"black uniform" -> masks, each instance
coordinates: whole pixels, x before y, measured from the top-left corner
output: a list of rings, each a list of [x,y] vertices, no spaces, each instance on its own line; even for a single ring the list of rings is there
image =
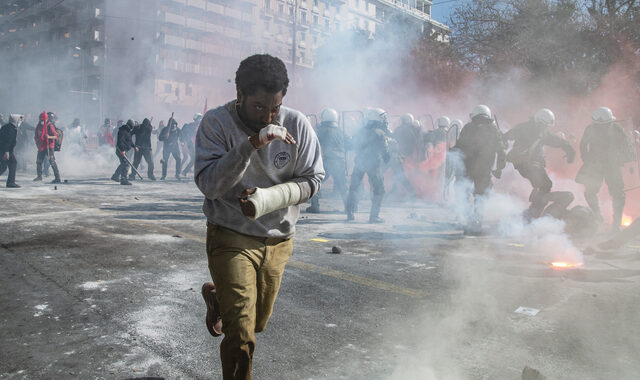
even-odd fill
[[[394,194],[398,195],[398,183],[404,187],[409,194],[410,197],[415,197],[415,190],[405,174],[403,163],[405,158],[409,156],[406,151],[401,151],[401,144],[393,138],[387,136],[387,143],[389,148],[390,158],[389,165],[394,175],[395,180],[391,192]]]
[[[434,147],[443,142],[447,142],[447,136],[448,130],[442,127],[437,128],[429,131],[424,135],[424,141],[425,145],[432,144]]]
[[[129,164],[125,158],[128,151],[135,148],[133,143],[131,134],[133,126],[128,124],[124,124],[118,129],[116,148],[116,154],[120,162],[120,164],[111,179],[117,181],[119,177],[121,184],[129,184],[127,180],[129,169]]]
[[[145,118],[142,123],[138,128],[134,128],[133,133],[135,136],[135,146],[139,149],[135,152],[134,157],[133,166],[137,169],[143,156],[148,167],[147,172],[148,179],[155,180],[154,172],[154,165],[152,155],[151,135],[153,129],[149,119]],[[133,178],[132,174],[129,178]]]
[[[23,171],[27,171],[27,164],[28,162],[27,157],[32,157],[32,150],[31,137],[35,132],[35,128],[31,124],[26,121],[23,121],[18,129],[17,142],[15,149],[17,153],[18,167]]]
[[[423,157],[419,157],[422,150],[421,131],[420,127],[417,127],[412,124],[402,123],[393,131],[392,137],[397,143],[397,147],[399,152],[402,156],[409,157],[417,161],[421,161]]]
[[[163,142],[162,176],[161,179],[166,179],[168,161],[172,154],[176,162],[176,168],[175,177],[180,180],[181,166],[181,157],[179,143],[180,135],[180,131],[175,120],[171,120],[168,126],[161,131],[158,139]]]
[[[10,123],[3,125],[0,129],[0,174],[1,176],[8,167],[9,172],[6,183],[8,187],[18,187],[15,183],[15,178],[17,165],[17,161],[15,157],[14,150],[16,144],[18,131],[17,124],[17,120],[10,119]]]
[[[193,122],[185,124],[182,129],[180,133],[180,140],[185,146],[189,155],[189,161],[182,173],[183,176],[186,176],[188,172],[192,169],[195,161],[195,136],[200,122],[201,121],[197,120]]]
[[[387,140],[386,125],[375,121],[369,121],[366,127],[360,130],[354,138],[354,145],[356,154],[349,192],[347,200],[347,211],[348,220],[352,220],[354,217],[353,213],[357,207],[357,193],[366,173],[373,193],[370,215],[370,222],[374,222],[378,220],[382,201],[384,194],[384,183],[383,172],[384,164],[389,162],[390,158],[389,146]]]
[[[480,211],[482,199],[492,185],[491,179],[492,167],[496,163],[495,177],[499,177],[506,164],[505,159],[505,149],[501,133],[494,121],[483,115],[478,115],[469,123],[464,126],[453,150],[461,154],[464,170],[464,175],[473,185],[474,206],[469,223],[469,233],[480,233],[482,222]]]
[[[634,152],[623,129],[619,124],[612,122],[608,123],[593,123],[586,128],[580,144],[580,151],[583,164],[576,177],[577,182],[585,185],[585,199],[595,214],[602,219],[597,194],[602,186],[603,178],[606,183],[612,199],[613,213],[613,227],[620,227],[626,197],[625,199],[624,185],[622,173],[622,166],[626,163],[634,160]]]
[[[339,194],[343,202],[343,206],[346,208],[347,187],[346,182],[345,144],[343,131],[338,126],[337,122],[322,122],[318,127],[317,135],[321,146],[324,167],[326,175],[323,182],[332,176],[334,185],[334,191]],[[319,212],[319,203],[320,191],[311,200],[311,207],[306,210],[310,212]]]
[[[541,216],[546,205],[545,198],[552,188],[552,182],[545,169],[546,163],[543,150],[544,145],[564,149],[569,163],[573,162],[575,155],[575,151],[567,141],[549,131],[545,125],[531,120],[517,125],[504,134],[503,138],[505,142],[514,141],[513,147],[506,156],[508,162],[512,162],[517,171],[532,184],[533,188],[529,198],[531,204],[526,216],[530,218],[537,218]]]

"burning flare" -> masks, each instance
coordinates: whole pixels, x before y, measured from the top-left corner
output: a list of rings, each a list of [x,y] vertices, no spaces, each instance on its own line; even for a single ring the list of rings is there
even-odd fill
[[[583,265],[582,263],[572,263],[560,261],[555,261],[550,263],[551,267],[555,269],[562,269],[579,267]]]
[[[622,228],[623,227],[627,227],[631,225],[633,221],[633,220],[630,216],[626,215],[623,215],[621,223]]]

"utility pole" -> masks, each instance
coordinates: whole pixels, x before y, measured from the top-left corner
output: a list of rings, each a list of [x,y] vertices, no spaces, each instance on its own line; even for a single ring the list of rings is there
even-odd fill
[[[292,40],[292,57],[291,76],[291,80],[295,85],[295,73],[296,61],[297,53],[296,55],[297,43],[297,24],[298,4],[298,0],[292,0],[293,4],[293,14],[292,31],[293,35]]]

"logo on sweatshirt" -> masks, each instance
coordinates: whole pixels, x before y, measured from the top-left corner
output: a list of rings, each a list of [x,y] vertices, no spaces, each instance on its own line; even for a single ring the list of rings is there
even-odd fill
[[[276,168],[281,169],[287,165],[291,158],[290,154],[286,152],[281,152],[276,155],[274,160],[274,164]]]

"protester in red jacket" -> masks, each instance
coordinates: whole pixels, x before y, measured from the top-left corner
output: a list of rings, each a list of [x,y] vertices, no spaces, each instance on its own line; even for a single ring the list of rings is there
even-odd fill
[[[42,181],[42,165],[45,157],[48,157],[49,161],[54,173],[55,178],[52,183],[61,183],[59,171],[54,156],[55,141],[58,135],[53,124],[48,119],[47,113],[43,111],[40,115],[39,120],[40,120],[36,128],[34,138],[38,151],[36,163],[37,163],[37,176],[34,181]]]

